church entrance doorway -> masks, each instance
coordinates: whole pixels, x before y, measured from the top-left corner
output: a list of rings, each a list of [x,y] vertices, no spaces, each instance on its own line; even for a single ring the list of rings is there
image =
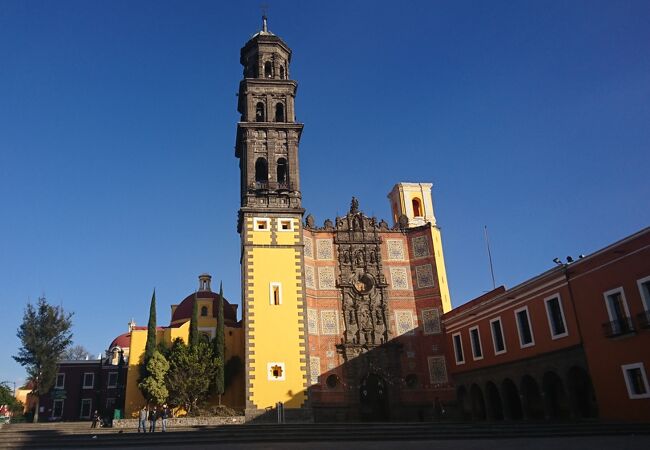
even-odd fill
[[[387,384],[383,378],[374,373],[370,373],[362,379],[360,385],[360,419],[363,421],[379,421],[388,420],[388,399]]]

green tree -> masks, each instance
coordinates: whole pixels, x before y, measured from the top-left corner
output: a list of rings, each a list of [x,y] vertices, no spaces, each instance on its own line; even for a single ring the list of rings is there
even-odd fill
[[[198,328],[198,305],[197,296],[195,292],[194,297],[192,313],[190,323],[190,327],[189,331],[188,344],[191,347],[195,347],[199,343],[200,339]]]
[[[218,366],[222,365],[222,361],[215,357],[211,346],[203,341],[194,346],[185,345],[181,339],[176,339],[173,344],[170,355],[170,368],[166,379],[169,392],[169,403],[175,406],[181,406],[190,414],[196,410],[197,406],[207,398]]]
[[[61,306],[51,306],[44,297],[40,297],[36,305],[28,303],[24,313],[23,320],[18,329],[17,335],[22,345],[14,359],[26,368],[28,378],[33,386],[32,394],[36,397],[36,408],[33,420],[37,423],[40,403],[39,397],[49,391],[55,382],[57,366],[57,362],[60,356],[71,343],[72,334],[70,330],[72,325],[72,313],[66,313]]]
[[[147,363],[146,368],[148,375],[140,382],[138,386],[141,391],[148,402],[153,402],[157,404],[162,404],[166,402],[169,394],[165,381],[166,376],[170,368],[170,364],[161,353],[155,350],[152,356]]]
[[[17,416],[22,415],[24,407],[23,403],[16,399],[13,394],[13,391],[10,387],[5,381],[0,384],[0,405],[7,405],[10,411],[14,417]]]
[[[217,321],[215,338],[213,341],[213,350],[214,356],[218,358],[222,361],[225,361],[225,340],[224,317],[223,287],[221,282],[220,284],[220,289],[217,301]],[[224,377],[225,371],[224,364],[218,366],[215,377],[214,388],[214,393],[218,394],[219,404],[221,404],[221,397],[225,390],[225,381]]]
[[[144,360],[144,364],[146,368],[146,366],[149,360],[153,355],[156,350],[156,302],[155,289],[154,289],[150,305],[150,309],[147,333],[147,337],[145,349]]]

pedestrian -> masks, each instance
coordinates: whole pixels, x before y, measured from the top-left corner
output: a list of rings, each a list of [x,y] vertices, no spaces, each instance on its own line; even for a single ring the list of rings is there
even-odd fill
[[[160,412],[161,421],[162,425],[162,432],[166,432],[167,424],[167,420],[170,414],[169,408],[168,408],[167,404],[164,404]]]
[[[139,412],[138,431],[139,434],[141,429],[143,433],[146,433],[146,422],[148,415],[148,413],[146,405],[143,405]]]
[[[154,406],[153,408],[149,410],[149,420],[150,424],[149,431],[151,433],[155,432],[155,427],[158,416],[157,415],[156,407]]]
[[[91,428],[97,428],[98,423],[100,419],[99,415],[98,410],[95,410],[92,417],[92,421]]]

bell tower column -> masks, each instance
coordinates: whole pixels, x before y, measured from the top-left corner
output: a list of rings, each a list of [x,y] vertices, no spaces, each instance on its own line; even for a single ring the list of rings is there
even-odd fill
[[[240,82],[238,111],[242,115],[237,127],[236,154],[240,161],[241,189],[238,225],[241,241],[242,298],[245,344],[246,396],[246,418],[257,417],[281,401],[284,405],[287,419],[297,416],[304,420],[311,417],[307,396],[308,357],[302,233],[303,213],[299,179],[298,150],[303,124],[295,122],[294,105],[297,83],[289,78],[291,51],[284,41],[269,31],[264,16],[262,30],[254,35],[241,50],[241,63],[244,68],[244,79]]]

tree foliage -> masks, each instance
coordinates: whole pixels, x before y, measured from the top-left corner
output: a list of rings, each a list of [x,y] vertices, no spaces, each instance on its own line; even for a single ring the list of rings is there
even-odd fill
[[[172,346],[169,359],[170,368],[167,377],[167,385],[169,392],[169,403],[175,406],[181,406],[190,414],[196,409],[200,402],[208,396],[212,384],[218,367],[224,363],[214,356],[212,347],[208,344],[200,341],[195,346],[185,345],[181,339],[176,339]]]
[[[0,384],[0,405],[7,405],[9,409],[13,416],[17,416],[23,413],[24,406],[22,402],[18,400],[14,397],[13,392],[10,387],[5,381]]]
[[[195,292],[194,297],[193,306],[189,332],[188,344],[190,347],[194,347],[198,345],[200,338],[198,328],[198,303],[196,294]]]
[[[32,392],[37,398],[36,412],[34,420],[38,422],[38,412],[39,408],[38,397],[48,392],[54,384],[56,373],[57,362],[60,356],[71,343],[72,334],[70,330],[72,325],[72,313],[66,313],[61,306],[51,306],[44,297],[40,297],[36,305],[28,303],[24,313],[23,320],[18,329],[17,335],[22,345],[14,359],[24,367],[33,386]]]
[[[156,302],[155,289],[154,289],[150,305],[150,309],[145,350],[144,359],[144,364],[146,368],[148,361],[153,355],[156,350]]]
[[[234,354],[231,358],[229,358],[224,367],[224,387],[227,388],[231,384],[233,380],[243,369],[243,363],[240,357]]]
[[[213,349],[214,355],[222,361],[225,361],[225,339],[224,316],[223,286],[220,283],[220,289],[217,301],[217,322],[215,338],[213,341],[214,348]],[[219,403],[221,403],[221,395],[225,392],[224,364],[218,366],[215,376],[214,387],[214,391],[219,397]]]
[[[77,344],[67,348],[61,355],[60,359],[69,360],[86,360],[92,356],[90,352],[86,348],[81,345]]]
[[[144,396],[149,402],[153,402],[157,404],[161,404],[165,403],[168,397],[169,393],[165,382],[166,376],[170,368],[170,364],[161,353],[155,350],[153,354],[147,363],[146,368],[148,375],[140,382],[138,386]]]

